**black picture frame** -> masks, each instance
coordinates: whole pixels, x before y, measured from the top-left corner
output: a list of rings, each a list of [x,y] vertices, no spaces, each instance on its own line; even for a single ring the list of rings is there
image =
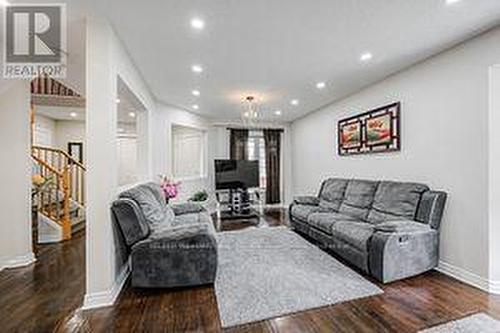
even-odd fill
[[[401,102],[395,102],[357,115],[339,120],[337,126],[338,154],[341,156],[390,152],[396,152],[401,150]],[[359,146],[355,147],[347,147],[343,146],[343,127],[357,122],[361,122],[361,142]],[[382,132],[388,136],[388,140],[382,141],[371,143],[369,141],[369,130],[368,125],[376,119],[383,119],[379,121],[380,126],[388,126],[389,133]],[[384,121],[383,117],[390,117],[388,123]]]
[[[83,143],[81,142],[68,142],[68,151],[67,149],[69,156],[70,156],[78,162],[82,164],[83,164]]]

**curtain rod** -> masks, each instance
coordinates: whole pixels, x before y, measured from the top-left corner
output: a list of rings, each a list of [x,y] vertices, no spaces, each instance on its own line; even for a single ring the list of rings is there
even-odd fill
[[[282,128],[269,128],[251,127],[228,127],[225,129],[230,130],[273,130],[281,132],[284,132],[284,129]]]

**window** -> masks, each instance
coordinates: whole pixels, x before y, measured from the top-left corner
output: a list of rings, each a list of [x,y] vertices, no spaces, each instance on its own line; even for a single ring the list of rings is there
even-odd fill
[[[265,149],[265,143],[263,133],[262,131],[250,131],[248,141],[248,160],[259,160],[259,165],[260,187],[262,188],[266,188],[266,172]]]
[[[181,126],[173,126],[172,130],[173,142],[173,175],[175,179],[200,178],[205,176],[205,165],[204,161],[205,153],[205,132],[197,129]]]

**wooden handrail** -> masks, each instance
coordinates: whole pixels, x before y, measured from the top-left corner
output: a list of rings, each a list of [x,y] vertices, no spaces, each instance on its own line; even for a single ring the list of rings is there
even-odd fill
[[[76,160],[66,152],[60,149],[48,147],[40,146],[32,146],[32,149],[36,149],[50,151],[62,154],[63,155],[73,164],[75,164],[81,168],[85,171],[86,171],[86,169],[84,165]]]
[[[55,189],[52,188],[48,191],[41,191],[38,195],[38,211],[58,223],[62,228],[62,236],[64,240],[71,238],[71,229],[72,225],[71,218],[71,206],[76,203],[82,208],[85,204],[84,182],[86,169],[83,164],[77,161],[64,151],[56,148],[37,146],[32,146],[31,153],[33,159],[40,167],[40,173],[42,177],[46,178],[52,175],[56,177]]]
[[[32,155],[32,158],[36,160],[39,164],[46,168],[50,171],[55,174],[59,177],[62,178],[63,176],[63,174],[58,170],[54,168],[47,163],[41,159],[37,157]]]

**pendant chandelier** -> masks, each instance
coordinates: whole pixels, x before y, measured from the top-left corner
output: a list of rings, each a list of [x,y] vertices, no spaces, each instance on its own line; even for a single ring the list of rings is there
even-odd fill
[[[258,110],[257,105],[255,102],[255,97],[253,96],[247,96],[245,99],[246,105],[242,112],[241,117],[244,123],[253,123],[257,121],[259,117],[259,113]]]

